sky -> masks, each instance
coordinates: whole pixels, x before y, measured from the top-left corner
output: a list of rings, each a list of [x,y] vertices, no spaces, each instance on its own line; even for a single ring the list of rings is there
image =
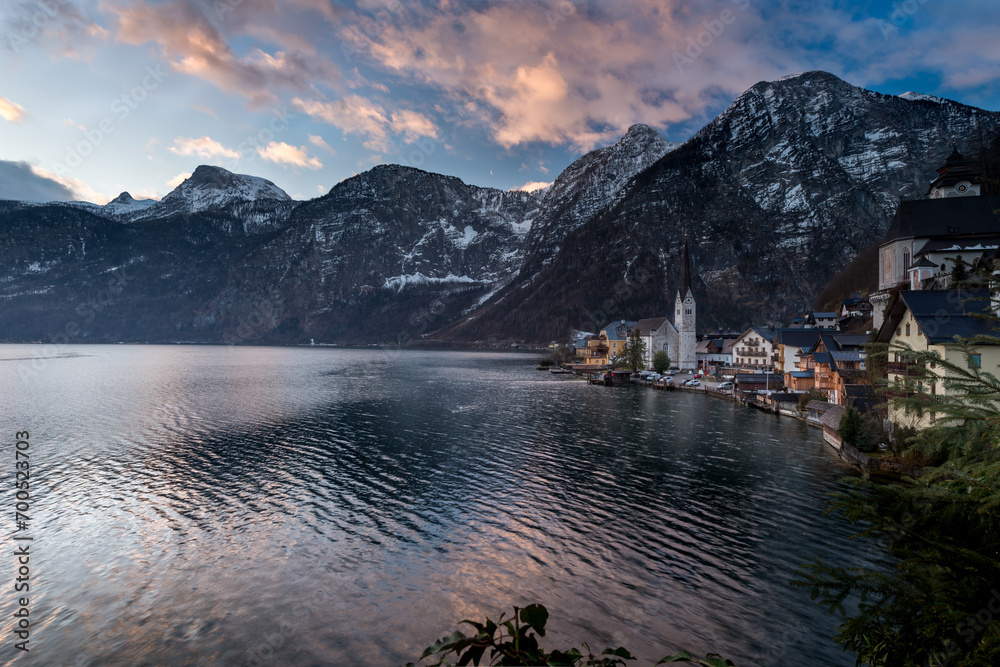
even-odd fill
[[[916,91],[1000,111],[1000,3],[996,0],[811,1],[773,0],[355,0],[3,0],[0,13],[0,198],[105,202],[127,189],[135,198],[162,198],[202,163],[270,179],[296,199],[317,198],[338,182],[383,163],[403,164],[458,177],[468,183],[504,189],[536,189],[548,185],[569,163],[592,149],[614,143],[633,123],[647,123],[673,142],[688,139],[753,84],[803,71],[823,69],[859,86],[890,94]]]

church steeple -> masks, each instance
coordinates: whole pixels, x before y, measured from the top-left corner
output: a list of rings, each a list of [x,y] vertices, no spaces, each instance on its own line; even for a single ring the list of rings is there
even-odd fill
[[[953,142],[953,150],[942,166],[937,169],[938,176],[931,184],[927,193],[927,198],[942,198],[962,196],[976,196],[981,194],[981,185],[984,180],[984,175],[975,158],[969,158],[961,154],[957,147],[957,142]]]
[[[679,297],[686,297],[690,291],[693,294],[691,282],[691,274],[689,250],[689,246],[686,237],[685,239],[683,257],[682,261],[681,274],[679,286]]]
[[[685,234],[684,247],[679,284],[675,302],[675,319],[674,323],[677,333],[677,355],[676,364],[683,370],[692,370],[697,368],[696,341],[696,307],[692,285],[692,274],[688,241]]]

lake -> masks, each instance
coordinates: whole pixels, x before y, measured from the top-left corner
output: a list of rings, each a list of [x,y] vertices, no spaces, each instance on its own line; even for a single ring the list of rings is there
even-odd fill
[[[30,655],[17,652],[6,623],[1,664],[94,665],[402,665],[466,618],[496,617],[513,606],[541,602],[551,613],[546,647],[625,645],[646,665],[675,650],[718,651],[741,665],[854,665],[832,640],[837,621],[790,583],[798,566],[818,556],[836,565],[868,565],[883,557],[874,544],[850,539],[852,526],[824,513],[829,495],[855,476],[813,427],[700,394],[633,387],[608,388],[533,370],[540,354],[317,348],[0,345],[0,424],[7,478],[14,479],[14,432],[29,431],[33,504],[29,531],[14,532],[14,495],[9,484],[2,500],[6,532],[31,535]],[[0,610],[9,620],[17,602],[6,584]],[[4,569],[13,580],[14,557],[6,556]]]

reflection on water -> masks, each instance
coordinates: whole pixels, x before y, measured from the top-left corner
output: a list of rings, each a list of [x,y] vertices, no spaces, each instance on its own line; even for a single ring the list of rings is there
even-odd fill
[[[72,347],[23,375],[15,367],[42,348],[0,345],[0,428],[6,444],[15,430],[31,430],[36,486],[32,662],[40,664],[398,664],[411,660],[463,618],[493,616],[515,604],[543,602],[553,615],[550,644],[624,645],[646,662],[679,649],[720,651],[742,665],[853,664],[831,640],[836,621],[788,584],[797,566],[817,556],[846,565],[866,564],[875,552],[849,537],[850,525],[822,515],[827,495],[851,475],[814,429],[688,392],[596,387],[533,370],[534,355],[315,349],[112,346]],[[0,600],[2,614],[14,611],[10,595]]]

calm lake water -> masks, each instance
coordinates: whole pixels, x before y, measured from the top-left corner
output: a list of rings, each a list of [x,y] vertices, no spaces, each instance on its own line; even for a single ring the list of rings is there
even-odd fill
[[[537,355],[366,350],[141,346],[7,346],[0,346],[0,419],[6,479],[13,479],[13,433],[29,430],[33,490],[30,658],[14,650],[9,620],[4,622],[0,664],[91,665],[402,665],[464,618],[494,617],[514,605],[543,602],[551,612],[549,647],[625,645],[646,665],[679,648],[719,651],[740,665],[854,665],[831,640],[837,621],[789,583],[799,565],[819,555],[832,564],[860,565],[879,557],[874,546],[850,539],[851,525],[823,514],[828,495],[854,476],[813,428],[705,396],[634,388],[605,388],[533,370]],[[0,499],[6,533],[13,534],[13,491],[8,483]],[[6,620],[14,610],[14,595],[5,583],[0,608]],[[7,555],[1,570],[13,580],[14,558]]]

